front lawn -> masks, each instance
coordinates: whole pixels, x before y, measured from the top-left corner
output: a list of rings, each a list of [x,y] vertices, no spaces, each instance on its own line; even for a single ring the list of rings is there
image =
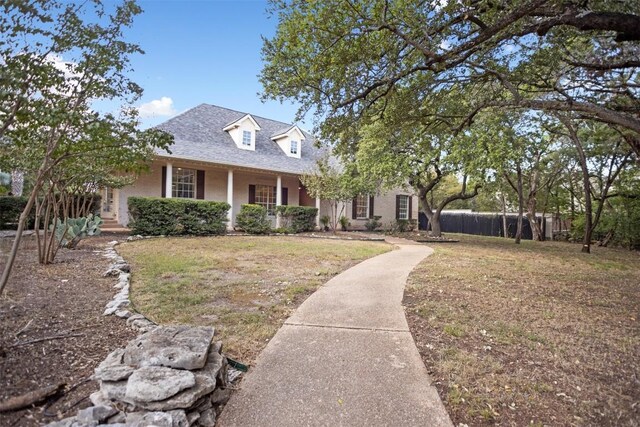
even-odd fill
[[[565,243],[524,241],[519,247],[510,240],[473,236],[455,235],[461,243],[433,245],[435,253],[410,274],[404,301],[411,329],[425,363],[455,424],[482,425],[636,425],[640,417],[640,331],[638,316],[640,308],[640,255],[635,252],[594,247],[591,255],[580,253],[580,246]]]
[[[391,246],[383,242],[346,241],[290,237],[228,237],[175,238],[163,238],[137,241],[120,245],[117,250],[132,266],[132,285],[131,298],[136,309],[151,319],[161,324],[179,323],[215,326],[217,338],[223,340],[226,353],[246,363],[251,363],[293,310],[321,285],[337,274],[365,259],[390,250]]]

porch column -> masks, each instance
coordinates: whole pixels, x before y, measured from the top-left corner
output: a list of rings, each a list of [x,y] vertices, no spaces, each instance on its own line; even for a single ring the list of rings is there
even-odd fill
[[[233,170],[229,168],[228,172],[227,189],[227,202],[230,206],[227,216],[228,220],[227,225],[227,229],[233,230],[234,226],[233,221]]]
[[[167,162],[166,167],[166,171],[165,192],[165,197],[167,198],[171,198],[172,196],[172,164],[169,162]]]
[[[319,197],[316,197],[315,200],[315,206],[317,210],[316,221],[316,225],[319,229],[320,227],[320,205],[321,201]]]
[[[280,175],[277,176],[276,195],[276,206],[278,206],[282,205],[282,180]],[[276,228],[280,228],[281,224],[280,223],[280,217],[281,216],[276,213]]]

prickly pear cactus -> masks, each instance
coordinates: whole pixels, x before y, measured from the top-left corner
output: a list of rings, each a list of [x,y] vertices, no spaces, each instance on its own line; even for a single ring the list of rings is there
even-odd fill
[[[76,218],[67,218],[65,223],[59,219],[55,229],[56,238],[61,247],[74,249],[81,240],[90,236],[95,236],[99,235],[101,231],[100,227],[104,221],[100,217],[90,214],[86,217]]]

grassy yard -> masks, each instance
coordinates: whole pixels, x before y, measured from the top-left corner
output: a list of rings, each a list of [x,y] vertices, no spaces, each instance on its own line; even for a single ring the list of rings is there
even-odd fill
[[[456,425],[463,423],[470,425],[594,425],[637,426],[640,422],[640,257],[638,253],[594,247],[591,255],[580,253],[580,246],[563,243],[525,241],[519,247],[510,240],[457,235],[461,243],[434,245],[435,254],[424,261],[410,276],[404,300],[411,329],[423,358]]]
[[[321,285],[337,274],[362,260],[390,250],[391,246],[382,242],[350,241],[287,237],[227,237],[175,238],[142,240],[119,245],[117,250],[132,265],[132,300],[136,309],[160,324],[178,323],[215,326],[218,338],[223,340],[226,352],[241,361],[251,363],[293,310]]]

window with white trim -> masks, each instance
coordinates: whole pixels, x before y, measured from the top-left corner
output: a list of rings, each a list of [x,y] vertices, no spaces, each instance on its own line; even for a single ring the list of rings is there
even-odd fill
[[[297,154],[298,152],[298,141],[294,140],[291,140],[290,153],[293,154]]]
[[[250,131],[245,130],[244,129],[243,134],[242,144],[246,146],[251,146],[252,132]]]
[[[268,215],[275,215],[276,199],[276,186],[260,185],[256,185],[255,204],[260,205],[266,208]]]
[[[408,220],[409,218],[409,196],[405,195],[400,195],[398,198],[398,219],[403,220]]]
[[[365,219],[369,218],[369,195],[358,195],[356,198],[356,219]]]
[[[181,168],[173,168],[172,175],[172,197],[177,198],[195,198],[196,192],[196,170]]]

